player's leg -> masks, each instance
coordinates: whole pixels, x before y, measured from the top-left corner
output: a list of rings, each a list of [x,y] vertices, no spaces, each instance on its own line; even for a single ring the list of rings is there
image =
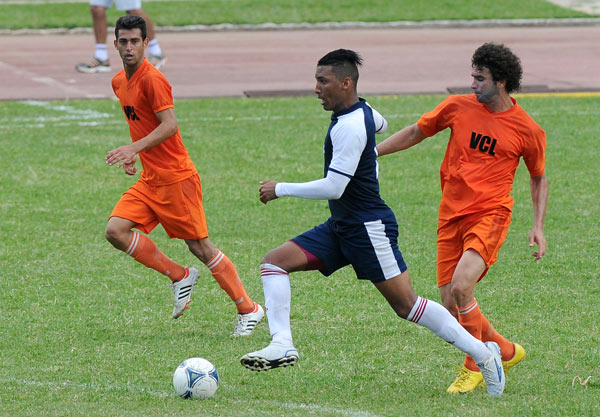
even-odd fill
[[[481,280],[486,273],[488,268],[497,261],[499,251],[506,238],[511,221],[511,212],[504,209],[498,209],[476,217],[473,222],[473,226],[468,229],[468,234],[465,240],[465,249],[474,249],[483,259],[487,267],[478,280]],[[495,341],[500,347],[502,355],[503,365],[506,371],[523,360],[525,356],[525,351],[521,345],[513,343],[498,332],[490,323],[483,313],[481,313],[481,341]]]
[[[269,252],[261,261],[261,277],[263,284],[266,311],[271,337],[271,343],[263,349],[244,355],[241,359],[242,365],[251,370],[259,371],[288,366],[293,366],[299,358],[299,354],[293,343],[290,320],[291,300],[291,291],[289,273],[306,269],[308,262],[305,251],[295,243],[288,241],[281,246]]]
[[[182,266],[168,258],[155,244],[149,237],[132,229],[134,226],[148,235],[158,224],[159,220],[157,214],[165,204],[161,201],[165,198],[154,192],[158,187],[149,187],[143,180],[138,180],[121,198],[113,210],[106,229],[106,238],[117,248],[125,252],[144,265],[168,276],[173,283],[172,288],[174,299],[173,319],[180,317],[189,305],[194,285],[198,276],[198,272],[195,268]],[[165,194],[169,195],[169,190],[165,189]]]
[[[99,58],[103,58],[105,61],[108,57],[106,54],[107,24],[107,20],[106,7],[102,6],[103,5],[97,6],[91,5],[90,9],[92,17],[93,29],[95,39],[97,47],[100,45],[104,45],[104,55],[99,56],[95,55]]]
[[[186,240],[187,245],[192,253],[205,264],[218,284],[228,295],[235,304],[238,311],[237,321],[232,336],[247,336],[251,334],[264,316],[264,310],[259,304],[254,302],[247,293],[234,265],[226,255],[213,245],[211,241],[207,238]]]
[[[171,281],[175,282],[181,280],[187,273],[184,267],[173,261],[162,252],[149,237],[131,229],[138,224],[128,219],[117,217],[111,217],[108,222],[105,233],[106,239],[116,248],[126,253],[147,267],[155,270],[168,277]]]
[[[269,252],[261,261],[261,273],[268,321],[272,338],[271,343],[264,349],[244,355],[241,359],[242,364],[249,369],[258,371],[293,365],[299,358],[298,352],[293,343],[290,320],[291,292],[289,274],[296,271],[313,270],[318,270],[326,276],[349,263],[341,253],[330,219],[324,223],[300,235]]]
[[[467,250],[458,261],[450,283],[440,287],[440,293],[443,305],[455,311],[459,322],[469,333],[479,340],[482,340],[481,334],[482,328],[482,315],[474,295],[475,285],[487,267],[485,263],[478,253],[472,250]],[[448,393],[462,393],[474,391],[484,378],[472,357],[466,355],[464,362],[456,379],[448,388]]]
[[[172,287],[174,295],[174,303],[173,318],[179,318],[189,305],[191,295],[198,273],[197,269],[184,267],[173,261],[162,252],[149,237],[131,229],[138,224],[128,219],[117,217],[111,217],[108,222],[105,234],[108,241],[116,248],[126,253],[145,266],[161,273],[166,276],[173,282]]]
[[[433,301],[419,297],[415,294],[410,281],[409,271],[405,271],[397,277],[373,283],[399,316],[429,329],[439,337],[475,358],[480,366],[487,384],[489,394],[495,396],[501,395],[505,385],[504,373],[501,365],[500,350],[494,342],[487,346],[469,334],[443,306]]]
[[[443,304],[456,316],[463,327],[479,340],[496,342],[501,349],[503,361],[513,361],[504,367],[507,369],[522,360],[523,356],[515,354],[515,346],[493,329],[486,317],[482,313],[474,295],[476,283],[483,278],[491,264],[495,262],[498,251],[504,240],[510,220],[508,212],[500,211],[464,219],[460,222],[445,224],[438,228],[438,283]],[[467,355],[458,376],[448,389],[449,393],[461,393],[473,391],[483,380],[475,361]]]
[[[111,70],[108,54],[106,39],[107,39],[107,25],[106,8],[110,6],[111,0],[90,0],[90,11],[92,18],[93,29],[95,41],[95,54],[89,62],[81,63],[76,66],[76,69],[81,72],[92,73],[103,72],[107,72]]]
[[[492,366],[495,361],[501,362],[494,348],[490,349],[469,334],[443,306],[430,300],[417,297],[413,289],[407,268],[397,244],[398,228],[395,218],[391,217],[385,219],[364,223],[364,228],[352,230],[341,242],[342,250],[347,258],[350,259],[359,279],[370,279],[398,315],[432,330],[435,334],[458,348],[475,356],[482,365],[486,378],[489,382],[488,391],[491,395],[500,395],[504,388],[504,375]]]

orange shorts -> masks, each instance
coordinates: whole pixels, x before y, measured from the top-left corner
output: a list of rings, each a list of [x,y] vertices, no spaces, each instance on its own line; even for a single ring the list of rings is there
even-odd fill
[[[136,223],[136,228],[147,234],[150,233],[160,222],[170,238],[189,239],[197,240],[208,237],[206,220],[202,202],[202,194],[200,176],[196,174],[184,180],[164,186],[152,186],[142,180],[138,180],[129,190],[125,192],[111,213],[110,217],[118,217],[130,220]]]
[[[438,227],[437,254],[437,272],[438,288],[450,283],[456,267],[464,252],[470,249],[476,250],[488,266],[479,279],[483,278],[492,264],[496,262],[499,250],[505,240],[511,220],[511,211],[503,208],[464,216],[450,221],[440,221]]]

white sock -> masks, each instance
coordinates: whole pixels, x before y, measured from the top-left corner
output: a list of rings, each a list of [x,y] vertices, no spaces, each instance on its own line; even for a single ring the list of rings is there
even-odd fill
[[[94,57],[100,61],[104,61],[108,60],[107,45],[105,44],[96,44],[96,47]]]
[[[152,39],[148,44],[148,53],[153,56],[162,56],[163,53],[161,48],[159,45],[157,38]]]
[[[417,301],[406,319],[428,328],[439,337],[466,353],[473,357],[476,363],[480,363],[486,360],[490,355],[489,349],[479,340],[466,331],[450,313],[441,305],[431,300],[425,298],[417,297]]]
[[[261,275],[265,300],[265,305],[272,341],[280,343],[287,346],[293,345],[292,338],[290,320],[291,290],[289,278],[289,274],[284,270],[272,264],[261,264]]]

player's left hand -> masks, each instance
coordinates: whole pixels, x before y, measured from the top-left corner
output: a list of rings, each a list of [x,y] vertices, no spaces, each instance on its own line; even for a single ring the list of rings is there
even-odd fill
[[[126,163],[121,164],[122,167],[126,174],[131,175],[131,176],[136,174],[137,170],[136,166],[135,165],[135,160],[133,163],[129,164],[124,164]],[[134,158],[137,159],[137,158],[138,157]]]
[[[133,148],[133,144],[121,146],[108,152],[105,158],[107,165],[111,166],[119,162],[121,162],[117,167],[123,167],[126,165],[130,165],[134,164],[137,158],[137,154]]]
[[[543,231],[538,228],[534,227],[531,231],[529,235],[529,245],[532,249],[537,243],[538,247],[538,250],[533,252],[532,256],[534,257],[536,261],[540,260],[545,254],[546,250],[546,240]]]

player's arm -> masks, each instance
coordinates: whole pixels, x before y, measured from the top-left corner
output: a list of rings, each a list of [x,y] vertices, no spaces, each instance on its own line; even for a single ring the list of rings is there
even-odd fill
[[[265,204],[270,201],[279,197],[290,196],[309,199],[330,200],[339,199],[343,193],[351,178],[329,170],[326,177],[318,180],[302,183],[280,183],[271,180],[261,181],[261,185],[259,190],[260,200]]]
[[[331,132],[332,149],[332,158],[326,176],[318,180],[301,183],[287,183],[271,181],[263,181],[259,190],[261,202],[265,203],[276,198],[288,196],[310,199],[329,200],[340,199],[358,166],[363,151],[367,143],[366,133],[352,125],[343,125]]]
[[[536,260],[542,259],[546,251],[546,240],[544,234],[544,226],[545,216],[548,198],[548,183],[545,174],[544,174],[530,178],[530,185],[533,204],[533,210],[534,220],[533,227],[529,236],[529,246],[533,248],[536,243],[538,246],[538,250],[532,254]]]
[[[395,133],[377,145],[376,149],[378,156],[382,156],[388,154],[407,149],[419,143],[427,137],[421,130],[416,123],[406,127]]]
[[[177,133],[178,128],[174,108],[169,108],[156,113],[156,116],[160,122],[158,126],[145,137],[137,141],[127,145],[121,146],[108,152],[106,156],[106,164],[111,165],[120,162],[119,167],[123,167],[135,163],[138,153],[158,145]]]

